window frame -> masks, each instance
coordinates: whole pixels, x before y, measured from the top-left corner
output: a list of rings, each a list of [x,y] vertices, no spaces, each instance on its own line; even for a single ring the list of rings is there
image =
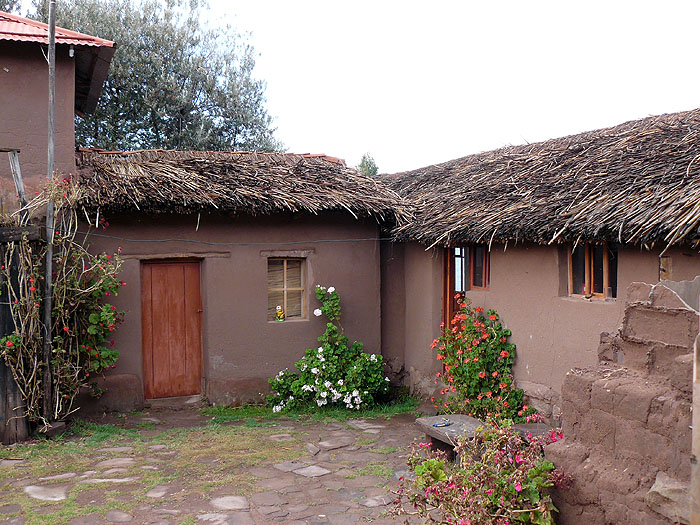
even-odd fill
[[[568,258],[568,295],[572,297],[589,298],[603,300],[616,299],[616,294],[612,295],[612,288],[610,284],[610,247],[607,242],[597,243],[587,243],[577,244],[576,249],[584,248],[584,283],[585,289],[584,293],[576,293],[573,289],[574,278],[573,273],[573,257],[574,245],[569,245],[567,250]],[[595,292],[595,274],[593,250],[596,245],[603,247],[602,273],[603,277],[603,293]]]
[[[282,308],[285,313],[285,320],[302,320],[307,319],[306,279],[306,257],[294,257],[274,256],[266,258],[267,300],[266,314],[267,322],[276,322],[275,318],[269,319],[270,312],[269,307],[269,302],[270,292],[282,292],[283,298]],[[269,269],[269,263],[274,260],[279,261],[283,261],[283,271],[282,288],[274,288],[270,287]],[[289,287],[287,284],[287,263],[290,261],[300,261],[300,287]],[[290,317],[288,314],[288,291],[299,291],[301,296],[301,315]]]
[[[458,293],[463,295],[470,290],[479,291],[488,291],[490,287],[490,252],[487,244],[476,244],[472,243],[445,248],[444,253],[443,278],[443,319],[446,325],[450,322],[455,313],[459,310],[458,301],[453,297]],[[475,285],[474,280],[475,256],[475,246],[483,246],[483,257],[484,273],[481,285]],[[455,258],[461,258],[465,291],[456,291]],[[465,272],[465,265],[469,266]],[[457,250],[462,251],[458,255]]]

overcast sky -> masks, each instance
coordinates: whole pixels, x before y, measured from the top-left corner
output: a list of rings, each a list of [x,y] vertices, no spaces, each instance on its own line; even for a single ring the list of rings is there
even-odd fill
[[[268,110],[275,119],[277,135],[291,153],[324,153],[346,159],[348,165],[356,165],[365,151],[374,157],[382,173],[412,169],[509,144],[532,142],[607,126],[655,114],[700,108],[700,2],[556,1],[398,1],[210,0],[212,19],[229,21],[239,32],[250,32],[249,40],[258,54],[255,75],[267,82]]]

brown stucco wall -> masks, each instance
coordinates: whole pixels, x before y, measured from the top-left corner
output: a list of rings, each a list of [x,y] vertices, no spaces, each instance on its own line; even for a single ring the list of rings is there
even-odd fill
[[[369,220],[360,222],[341,214],[314,216],[290,214],[256,219],[201,215],[197,231],[197,216],[135,217],[111,217],[105,234],[132,239],[188,239],[218,243],[258,243],[238,246],[208,245],[178,241],[160,242],[132,242],[118,239],[93,237],[91,250],[114,252],[121,245],[124,264],[122,278],[128,283],[113,302],[126,312],[126,321],[117,331],[115,346],[122,352],[116,372],[142,375],[140,292],[140,263],[144,258],[156,256],[166,258],[181,255],[201,257],[201,274],[203,309],[203,391],[212,402],[225,403],[259,400],[259,393],[267,391],[267,379],[300,359],[306,348],[318,346],[316,339],[325,329],[325,318],[313,316],[312,310],[320,305],[313,294],[313,285],[335,286],[341,297],[343,327],[350,339],[363,342],[367,352],[378,353],[381,347],[379,246],[377,225]],[[281,252],[310,250],[307,260],[307,283],[308,317],[304,320],[290,320],[283,323],[267,322],[267,265],[265,252]],[[343,242],[310,242],[319,239],[363,239],[376,240]],[[283,243],[309,241],[291,245]]]
[[[573,366],[595,366],[601,331],[611,332],[619,325],[624,309],[624,296],[616,300],[598,301],[567,297],[567,256],[564,247],[550,247],[531,244],[504,247],[494,244],[490,257],[491,284],[488,291],[472,290],[467,294],[474,304],[498,311],[507,327],[514,332],[511,340],[517,347],[517,357],[514,373],[519,385],[530,395],[533,402],[547,417],[558,414],[559,394],[564,377]],[[442,255],[414,243],[406,243],[405,248],[405,366],[411,377],[407,383],[429,396],[434,392],[433,375],[439,368],[429,347],[430,342],[438,333],[441,320],[442,272]],[[659,282],[659,253],[628,246],[620,251],[618,273],[618,291],[622,295],[629,284],[636,281]],[[688,250],[674,249],[667,253],[673,260],[673,279],[691,279],[700,272],[700,256]],[[383,342],[386,348],[394,345],[395,329],[385,331]],[[383,274],[383,280],[399,279],[398,275]]]
[[[0,47],[0,148],[20,148],[20,164],[27,194],[29,198],[47,178],[48,86],[48,66],[40,44],[2,41]],[[56,66],[55,151],[55,170],[71,173],[74,169],[74,152],[75,148],[74,131],[74,60],[68,56],[68,47],[61,45],[57,47]],[[0,196],[6,209],[16,209],[16,192],[12,181],[7,153],[0,153]]]

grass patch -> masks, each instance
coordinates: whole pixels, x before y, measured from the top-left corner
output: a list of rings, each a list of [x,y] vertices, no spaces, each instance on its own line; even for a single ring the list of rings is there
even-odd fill
[[[123,438],[136,439],[140,439],[140,433],[135,429],[124,429],[111,424],[97,424],[92,422],[81,420],[77,420],[70,425],[69,434],[84,438],[85,443],[94,445],[101,444],[109,440],[115,440]]]
[[[369,452],[377,454],[381,454],[386,455],[391,454],[397,451],[399,447],[383,446],[382,447],[378,447],[370,449]]]
[[[382,417],[389,420],[395,415],[407,413],[415,413],[420,402],[418,398],[408,395],[402,395],[389,402],[377,404],[372,408],[364,410],[350,410],[340,407],[333,407],[325,406],[320,408],[314,404],[305,406],[293,411],[280,413],[273,413],[271,407],[260,405],[245,405],[237,407],[220,406],[208,407],[201,409],[201,413],[206,416],[212,416],[210,422],[220,424],[235,421],[244,421],[246,426],[261,426],[251,422],[273,421],[283,416],[302,422],[306,420],[317,422],[345,421],[354,418],[372,419]]]
[[[384,462],[373,462],[366,465],[358,471],[352,474],[345,476],[346,478],[351,479],[361,476],[375,476],[387,479],[390,479],[394,474],[393,469]]]

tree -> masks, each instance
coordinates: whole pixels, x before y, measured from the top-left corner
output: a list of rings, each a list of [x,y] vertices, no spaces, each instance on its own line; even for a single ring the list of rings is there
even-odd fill
[[[376,176],[378,172],[378,167],[374,159],[369,153],[365,153],[362,157],[360,163],[356,168],[365,175],[370,176]]]
[[[230,27],[212,29],[205,27],[200,20],[203,10],[200,0],[67,0],[57,3],[57,25],[115,41],[118,46],[104,88],[102,97],[94,114],[76,118],[76,143],[81,146],[123,150],[155,148],[205,150],[248,150],[271,151],[282,149],[273,136],[272,118],[266,113],[265,82],[253,78],[254,50]],[[48,13],[48,0],[34,0],[33,17],[45,21]]]
[[[21,0],[0,0],[0,11],[9,12],[15,12],[20,10],[21,4]]]

